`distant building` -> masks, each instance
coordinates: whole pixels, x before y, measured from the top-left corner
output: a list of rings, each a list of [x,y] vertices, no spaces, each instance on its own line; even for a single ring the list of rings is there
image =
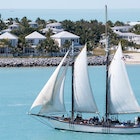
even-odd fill
[[[13,24],[8,26],[8,29],[15,30],[19,29],[19,23],[14,22]]]
[[[116,31],[123,32],[129,32],[131,28],[132,30],[133,26],[116,26],[111,28],[115,33]]]
[[[6,32],[1,35],[0,36],[0,40],[7,39],[9,42],[11,46],[16,47],[18,42],[18,37],[8,32]]]
[[[137,43],[135,44],[140,44],[140,35],[135,34],[130,32],[124,33],[118,31],[116,32],[115,32],[118,36],[119,37],[123,39],[128,40],[130,42]]]
[[[80,37],[76,35],[66,31],[62,31],[62,32],[52,35],[51,38],[58,42],[60,48],[61,47],[65,44],[66,41],[74,42],[72,43],[76,46],[80,45],[79,44],[79,39]]]
[[[8,32],[11,32],[12,30],[8,28],[8,29],[1,30],[1,34]]]
[[[130,42],[137,43],[135,44],[140,44],[140,35],[135,34],[130,32],[130,29],[134,28],[133,27],[132,23],[131,26],[116,26],[111,28],[115,34],[117,34],[118,37],[126,40]]]
[[[50,29],[54,34],[64,31],[62,27],[62,24],[58,22],[54,23],[50,23],[45,26],[47,27],[41,30],[43,34],[44,33],[45,33],[49,31]]]
[[[32,28],[38,28],[38,24],[35,22],[29,22],[29,26]]]
[[[13,30],[18,30],[19,28],[19,23],[14,22],[13,24],[9,25],[7,29],[2,30],[1,33],[2,34],[6,32],[11,32]]]
[[[36,31],[30,34],[25,37],[26,42],[30,44],[30,45],[34,47],[40,43],[42,41],[46,39],[46,37]]]
[[[18,37],[8,32],[6,32],[1,35],[0,36],[0,41],[3,40],[8,40],[11,46],[16,47],[17,47],[18,41]],[[11,53],[10,55],[11,49],[8,45],[4,44],[1,42],[0,45],[1,45],[0,50],[0,56],[12,56],[12,55]]]
[[[2,21],[6,24],[4,25],[9,25],[10,22],[11,21],[7,20]]]

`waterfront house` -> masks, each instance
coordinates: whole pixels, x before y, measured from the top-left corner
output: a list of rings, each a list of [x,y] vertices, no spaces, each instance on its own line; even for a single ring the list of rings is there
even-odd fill
[[[135,34],[130,32],[124,33],[117,31],[115,32],[118,36],[119,37],[128,41],[131,42],[138,44],[140,44],[140,35]]]
[[[13,24],[9,25],[7,29],[2,30],[1,33],[2,34],[6,32],[11,32],[13,30],[18,30],[19,28],[19,23],[14,22]]]
[[[29,26],[32,28],[38,28],[38,24],[37,23],[32,21],[33,22],[29,22]]]
[[[72,33],[66,31],[62,31],[62,32],[52,35],[51,38],[55,40],[58,44],[59,47],[62,47],[65,43],[66,42],[68,41],[73,42],[74,45],[77,46],[79,45],[79,39],[80,37]]]
[[[132,30],[133,26],[116,26],[111,28],[114,32],[120,31],[118,32],[129,32],[131,28]]]
[[[6,32],[0,35],[0,40],[8,40],[11,46],[16,47],[18,42],[18,37],[8,32]]]
[[[11,49],[10,46],[15,47],[17,47],[18,41],[18,37],[8,32],[6,32],[1,35],[0,36],[0,56],[10,56],[11,55],[10,52]]]
[[[19,23],[14,22],[14,23],[8,26],[8,29],[14,30],[18,30],[19,28]]]
[[[30,34],[25,37],[26,42],[31,46],[34,47],[40,43],[42,41],[46,39],[46,37],[36,31],[34,31],[34,32]]]
[[[56,23],[50,23],[46,25],[46,28],[42,29],[41,32],[44,33],[48,32],[50,29],[54,34],[64,31],[63,27],[62,29],[62,24],[58,22],[54,22]]]
[[[11,32],[12,30],[8,28],[7,29],[1,30],[0,34],[6,33],[7,32]]]
[[[36,46],[44,40],[46,39],[46,37],[36,31],[26,36],[25,39],[28,45],[28,47],[26,46],[23,51],[25,54],[26,55],[36,55],[37,51],[36,53],[37,49],[36,51]]]

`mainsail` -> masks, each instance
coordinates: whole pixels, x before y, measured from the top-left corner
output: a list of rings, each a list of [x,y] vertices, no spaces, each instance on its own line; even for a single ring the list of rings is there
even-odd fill
[[[59,65],[58,66],[48,81],[41,91],[36,99],[32,105],[31,108],[32,109],[37,106],[41,106],[41,109],[39,113],[43,114],[43,113],[60,112],[64,112],[66,111],[65,108],[63,97],[63,92],[65,76],[66,71],[67,67],[64,68],[63,72],[60,72],[60,70],[62,66],[62,65],[66,58],[69,52],[66,53],[66,54]]]
[[[116,114],[133,113],[140,112],[140,108],[136,99],[133,93],[133,91],[130,84],[127,73],[125,66],[123,54],[122,53],[121,44],[119,44],[118,48],[111,63],[109,71],[109,79],[110,87],[109,91],[108,106],[108,113],[111,114]]]
[[[92,90],[90,84],[88,73],[87,66],[87,59],[86,48],[86,44],[85,46],[80,53],[76,59],[74,65],[74,111],[81,112],[86,112],[90,113],[94,112],[98,112],[98,111],[93,95]]]

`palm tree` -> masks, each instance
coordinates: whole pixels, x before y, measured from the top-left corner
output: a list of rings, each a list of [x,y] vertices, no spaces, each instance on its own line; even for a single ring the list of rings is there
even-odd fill
[[[6,54],[6,56],[8,56],[9,48],[11,48],[10,41],[7,39],[2,39],[0,42],[0,47],[3,48],[4,52],[2,52]]]
[[[52,55],[50,56],[53,56],[53,53],[58,52],[59,52],[59,48],[57,43],[51,38],[49,38],[51,37],[47,38],[47,42],[46,46],[47,44],[46,48],[47,52],[48,52]]]
[[[45,28],[46,24],[46,21],[42,19],[39,18],[39,16],[36,20],[36,23],[38,23],[40,29]]]

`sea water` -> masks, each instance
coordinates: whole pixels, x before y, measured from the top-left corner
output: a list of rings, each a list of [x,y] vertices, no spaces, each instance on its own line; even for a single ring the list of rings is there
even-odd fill
[[[38,121],[28,114],[28,113],[33,102],[36,97],[56,67],[36,67],[34,68],[0,68],[0,140],[57,140],[87,140],[91,139],[100,140],[134,140],[132,139],[138,140],[140,139],[140,135],[122,135],[106,134],[102,134],[84,133],[78,132],[62,131],[56,130]],[[105,110],[105,79],[105,66],[89,66],[88,69],[89,71],[91,84],[95,98],[99,111],[103,114]],[[140,104],[140,65],[127,65],[128,75],[129,75],[131,84],[137,99]],[[65,94],[66,105],[67,111],[70,106],[70,101],[69,97],[71,96],[70,93],[71,86],[70,81],[71,80],[70,73],[71,71],[69,67],[66,79],[65,89],[66,95]],[[132,116],[126,116],[131,117]]]
[[[101,9],[0,9],[0,14],[2,19],[5,20],[9,18],[17,18],[21,19],[24,17],[26,17],[31,20],[35,21],[38,17],[45,20],[54,19],[58,21],[68,20],[77,21],[82,19],[90,21],[91,20],[97,20],[104,23],[105,21],[105,12],[104,7],[101,7]],[[121,21],[125,23],[129,21],[139,21],[140,19],[139,14],[140,16],[140,9],[114,9],[108,8],[108,20],[111,20],[112,22]]]

